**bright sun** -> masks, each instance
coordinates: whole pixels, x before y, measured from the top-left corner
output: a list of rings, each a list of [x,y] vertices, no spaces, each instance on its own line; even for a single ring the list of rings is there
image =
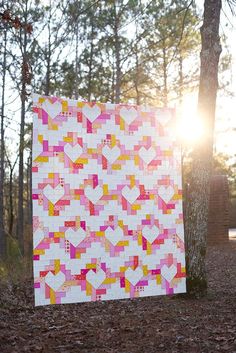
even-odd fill
[[[177,126],[178,131],[178,135],[180,139],[182,144],[192,145],[199,141],[203,135],[204,133],[204,127],[202,121],[195,111],[193,102],[187,101],[185,101],[181,112],[179,112],[178,127]]]

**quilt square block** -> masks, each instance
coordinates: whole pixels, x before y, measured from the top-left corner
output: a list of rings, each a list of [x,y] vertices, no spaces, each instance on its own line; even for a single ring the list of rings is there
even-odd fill
[[[40,305],[81,302],[171,294],[185,292],[185,264],[181,170],[181,153],[176,137],[175,111],[167,108],[155,108],[124,104],[92,103],[33,94],[33,156],[32,179],[33,217],[33,244],[35,304]]]

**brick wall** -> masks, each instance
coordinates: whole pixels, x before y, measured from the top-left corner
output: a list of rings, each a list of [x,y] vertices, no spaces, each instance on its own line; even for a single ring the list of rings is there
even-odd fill
[[[223,175],[213,175],[211,179],[210,190],[209,216],[208,225],[208,240],[207,238],[209,244],[214,244],[226,242],[228,241],[229,217],[229,192],[227,176]]]
[[[232,228],[236,228],[236,197],[230,199],[229,216],[229,227]]]

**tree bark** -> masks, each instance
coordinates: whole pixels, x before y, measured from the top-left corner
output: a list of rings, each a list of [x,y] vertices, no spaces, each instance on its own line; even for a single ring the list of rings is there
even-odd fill
[[[29,221],[28,221],[31,226],[32,224],[32,220],[33,212],[32,207],[33,209],[32,204],[32,171],[31,173],[32,169],[32,142],[31,144],[31,148],[29,158],[29,201],[28,199],[29,205]]]
[[[13,206],[13,170],[15,170],[11,167],[10,167],[9,184],[9,214],[8,227],[8,231],[11,236],[12,236],[13,226],[14,219]]]
[[[88,80],[88,100],[90,103],[92,92],[92,76],[93,66],[94,48],[94,28],[93,19],[93,15],[91,15],[91,35],[90,48],[89,63]]]
[[[140,103],[140,99],[139,82],[139,72],[140,68],[139,59],[139,53],[137,40],[138,38],[138,24],[137,22],[135,23],[136,27],[136,36],[135,53],[135,72],[136,72],[135,76],[135,80],[134,85],[135,83],[136,99],[136,104],[139,105]]]
[[[163,99],[164,107],[167,107],[168,103],[168,91],[167,74],[167,62],[166,55],[165,40],[163,40],[163,50],[162,48],[163,54],[163,74],[164,86]]]
[[[118,30],[119,32],[119,14],[117,13],[116,2],[114,1],[115,18],[114,29],[115,50],[115,57],[116,69],[115,92],[115,103],[118,104],[120,103],[120,95],[121,77],[121,69],[120,50],[120,40]]]
[[[18,188],[18,207],[17,230],[17,235],[19,242],[20,248],[23,256],[24,250],[24,202],[23,198],[24,192],[24,132],[25,122],[26,100],[26,85],[23,78],[21,96],[21,120],[20,133],[19,156],[19,165]]]
[[[111,90],[111,102],[114,103],[115,103],[115,64],[113,60],[112,65],[112,75]]]
[[[179,104],[182,109],[183,97],[183,59],[181,54],[180,52],[179,59]]]
[[[51,44],[51,10],[52,12],[51,5],[51,1],[50,3],[50,12],[48,24],[48,51],[46,54],[46,78],[45,91],[45,95],[47,95],[47,97],[50,93],[50,89],[51,71],[51,57],[52,53]]]
[[[206,294],[207,289],[207,285],[205,263],[208,214],[209,194],[209,190],[213,149],[213,141],[216,101],[218,85],[218,66],[221,49],[219,33],[220,15],[222,5],[221,0],[205,0],[204,7],[204,17],[201,32],[202,47],[201,54],[201,61],[200,80],[198,102],[198,113],[202,120],[205,128],[205,133],[194,152],[192,172],[187,197],[185,230],[186,238],[187,281],[187,287],[188,293],[200,296]]]
[[[30,181],[31,169],[30,156],[29,156],[27,161],[26,178],[26,204],[27,202],[26,214],[25,219],[27,224],[30,224],[31,222],[31,214],[30,210],[31,194]]]
[[[139,62],[138,53],[136,50],[135,58],[136,64],[135,62],[136,68],[135,83],[136,99],[136,104],[139,105],[140,103],[140,99],[139,82],[139,68],[140,70]]]
[[[27,59],[27,33],[25,29],[23,29],[22,58],[23,56],[22,71],[22,75],[21,98],[21,115],[20,130],[19,153],[19,165],[18,188],[18,205],[17,228],[17,235],[19,243],[20,249],[23,256],[24,252],[24,146],[25,124],[26,102],[27,95],[26,88],[26,75],[25,68],[28,64]],[[24,20],[26,24],[27,22],[28,6],[28,2],[26,1],[25,5]]]
[[[13,176],[14,170],[18,159],[18,155],[16,158],[13,164],[11,163],[10,159],[6,153],[6,158],[8,163],[9,171],[10,169],[9,178],[9,189],[8,202],[9,206],[8,211],[8,232],[10,236],[13,236],[13,232],[14,216],[14,207],[13,202],[14,198],[13,181]]]
[[[79,94],[79,85],[78,76],[79,72],[78,65],[78,47],[79,40],[78,25],[78,20],[75,25],[75,32],[76,30],[75,37],[75,99],[78,100]]]
[[[2,85],[1,116],[1,132],[0,155],[0,257],[3,258],[6,256],[6,236],[4,226],[4,196],[3,192],[4,188],[4,149],[5,151],[4,142],[4,117],[5,95],[5,90],[6,68],[6,60],[7,38],[7,30],[8,29],[4,28],[4,35],[3,42],[4,40],[3,57],[3,69],[2,67],[3,72]]]

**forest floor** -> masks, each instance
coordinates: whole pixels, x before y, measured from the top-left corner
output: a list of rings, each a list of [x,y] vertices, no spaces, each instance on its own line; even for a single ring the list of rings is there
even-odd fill
[[[188,299],[182,296],[164,297],[150,297],[138,299],[49,306],[34,308],[32,282],[31,278],[13,282],[4,280],[0,281],[0,353],[38,352],[49,353],[145,353],[179,352],[183,353],[206,352],[236,352],[236,239],[231,239],[228,245],[213,246],[209,247],[207,257],[208,285],[209,283],[208,294],[205,298],[197,299]]]

